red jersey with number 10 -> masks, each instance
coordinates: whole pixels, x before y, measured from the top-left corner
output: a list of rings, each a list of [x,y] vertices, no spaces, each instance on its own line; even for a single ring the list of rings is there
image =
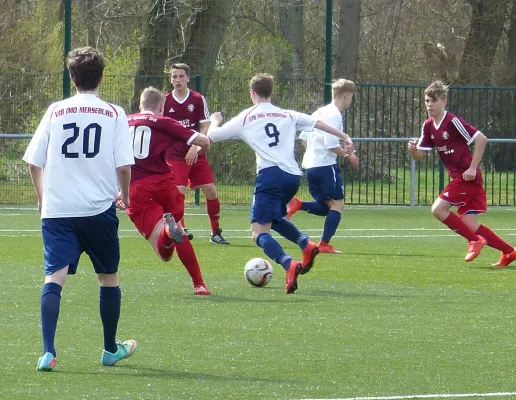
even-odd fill
[[[204,97],[200,93],[189,90],[184,100],[180,100],[174,95],[173,90],[165,94],[165,108],[164,115],[173,118],[183,125],[184,127],[200,131],[200,123],[210,121],[210,115],[207,103]],[[177,142],[167,151],[167,160],[179,159],[184,160],[191,145]],[[198,156],[204,156],[201,152]]]
[[[474,141],[476,137],[480,132],[477,128],[468,124],[460,117],[446,111],[440,125],[436,125],[433,116],[425,121],[422,130],[422,134],[416,147],[421,150],[430,150],[435,147],[449,174],[454,179],[458,179],[462,180],[462,174],[471,166],[472,156],[469,147]],[[482,184],[482,174],[478,167],[474,183]]]
[[[128,116],[128,120],[131,134],[133,138],[133,144],[135,163],[131,169],[131,182],[153,175],[160,174],[168,174],[170,170],[165,160],[166,150],[176,144],[186,145],[191,143],[199,133],[191,129],[186,128],[181,124],[171,118],[155,115],[151,113],[139,113]]]

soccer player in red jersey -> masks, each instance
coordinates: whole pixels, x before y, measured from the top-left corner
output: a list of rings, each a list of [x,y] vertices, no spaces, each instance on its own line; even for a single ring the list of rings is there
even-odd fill
[[[487,212],[486,197],[479,165],[487,143],[487,137],[476,128],[470,125],[460,117],[446,111],[448,87],[439,81],[435,81],[425,91],[425,101],[429,117],[424,123],[419,141],[410,141],[407,146],[411,155],[415,160],[424,160],[424,152],[436,147],[439,155],[452,179],[432,205],[432,214],[452,230],[467,239],[469,243],[465,261],[469,262],[478,256],[483,247],[487,245],[502,252],[500,260],[492,266],[504,267],[516,260],[516,250],[487,227],[477,222],[477,215]],[[475,142],[475,149],[472,156],[468,146]],[[452,206],[456,206],[458,215],[449,211]]]
[[[169,261],[176,247],[179,258],[192,278],[195,295],[209,295],[210,293],[203,280],[199,264],[192,246],[189,240],[175,221],[181,220],[184,213],[184,196],[176,187],[173,176],[165,160],[166,149],[178,142],[198,145],[204,150],[209,149],[209,139],[200,133],[185,127],[173,119],[163,116],[164,104],[164,95],[157,89],[150,87],[142,92],[140,100],[140,113],[128,116],[130,131],[133,137],[133,143],[135,162],[131,169],[131,181],[129,194],[131,202],[126,212],[139,231],[147,240],[163,261]]]
[[[230,244],[221,234],[222,230],[219,225],[220,213],[220,203],[217,194],[213,172],[204,152],[196,146],[177,142],[167,150],[167,161],[175,177],[175,181],[180,192],[185,194],[187,185],[192,189],[201,188],[206,198],[206,206],[211,226],[211,234],[210,242],[216,244]],[[175,119],[187,128],[195,129],[206,135],[210,122],[210,114],[206,100],[200,93],[190,90],[187,85],[190,79],[189,66],[183,63],[177,63],[170,66],[172,90],[166,94],[164,115]],[[194,237],[185,229],[189,239]],[[180,220],[182,224],[184,228],[184,220]]]

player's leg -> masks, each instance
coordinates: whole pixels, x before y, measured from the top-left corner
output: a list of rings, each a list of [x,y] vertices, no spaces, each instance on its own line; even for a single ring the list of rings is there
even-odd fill
[[[189,240],[192,240],[194,236],[193,235],[188,229],[185,225],[184,214],[180,221],[178,221],[183,231]],[[183,208],[184,206],[184,198],[186,195],[186,186],[181,185],[177,185],[179,186],[176,186],[178,190],[183,196]]]
[[[479,223],[477,220],[477,215],[487,211],[486,196],[484,188],[479,184],[477,188],[477,193],[471,196],[466,205],[462,207],[460,211],[466,213],[462,216],[462,220],[478,235],[482,237],[487,241],[487,245],[502,252],[501,255],[500,260],[491,265],[497,267],[503,267],[507,266],[516,260],[516,249],[500,237],[488,227]]]
[[[478,235],[456,214],[449,211],[452,205],[450,202],[439,197],[435,200],[431,210],[435,218],[436,218],[444,224],[451,230],[464,237],[468,242],[468,250],[465,259],[467,262],[471,261],[479,255],[486,243],[485,239]],[[446,194],[446,189],[442,192]]]
[[[307,169],[307,180],[309,191],[315,201],[301,201],[296,197],[294,196],[288,205],[286,219],[289,220],[294,213],[298,211],[305,211],[311,214],[321,216],[328,216],[329,208],[324,200],[324,196],[322,193],[321,182],[321,168],[325,167],[320,167],[318,168],[313,168]],[[321,201],[321,194],[323,199]]]
[[[211,232],[210,243],[216,244],[226,245],[230,243],[222,236],[222,230],[219,223],[220,217],[220,203],[217,192],[213,172],[207,158],[201,157],[192,165],[189,176],[190,182],[190,186],[192,189],[200,187],[206,199],[206,207],[211,227]]]
[[[120,252],[118,232],[119,221],[116,212],[114,205],[102,213],[91,217],[75,218],[75,224],[76,230],[82,247],[90,258],[99,281],[99,311],[103,327],[104,347],[100,363],[105,366],[113,366],[119,361],[132,355],[136,350],[136,341],[132,340],[121,342],[116,341],[117,330],[120,317],[121,301],[122,297],[117,275],[120,258]]]
[[[331,239],[335,234],[339,225],[341,220],[341,216],[344,206],[344,200],[342,199],[336,200],[332,199],[327,201],[329,207],[329,211],[327,216],[326,216],[322,235],[321,240],[318,245],[320,253],[342,253],[338,250],[337,250],[332,246],[329,243]]]
[[[189,177],[191,170],[192,166],[188,165],[184,159],[182,160],[174,160],[166,161],[169,167],[173,178],[173,183],[182,194],[186,196],[186,190],[189,184]],[[185,234],[187,235],[188,239],[193,240],[193,235],[188,230],[185,225],[184,215],[180,221],[177,221],[182,227]]]
[[[53,371],[57,365],[56,359],[55,338],[60,309],[61,294],[67,275],[75,273],[81,252],[80,243],[70,223],[71,218],[42,219],[42,236],[44,245],[45,279],[41,294],[41,301],[40,305],[43,346],[43,355],[38,359],[37,371]]]

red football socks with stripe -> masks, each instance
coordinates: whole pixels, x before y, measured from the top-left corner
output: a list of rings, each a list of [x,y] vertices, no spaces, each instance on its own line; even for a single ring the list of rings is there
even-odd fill
[[[220,209],[220,203],[218,198],[211,200],[206,199],[206,205],[207,211],[210,221],[212,232],[212,234],[216,234],[219,229]]]
[[[484,225],[480,225],[476,232],[477,235],[484,237],[487,241],[487,245],[491,247],[499,250],[505,254],[509,254],[514,251],[514,247],[510,245],[506,242],[490,229]]]
[[[442,222],[452,230],[465,238],[469,241],[475,241],[479,240],[478,235],[474,232],[463,222],[459,216],[455,214],[450,212],[447,218]]]

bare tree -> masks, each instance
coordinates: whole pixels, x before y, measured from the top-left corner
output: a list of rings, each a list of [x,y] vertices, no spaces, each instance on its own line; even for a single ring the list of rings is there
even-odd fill
[[[360,30],[361,0],[339,0],[339,23],[338,40],[335,64],[335,73],[336,77],[340,77],[352,80],[356,80],[357,74],[358,44],[359,46]]]
[[[292,47],[293,50],[291,59],[285,59],[281,61],[281,68],[279,74],[279,82],[286,82],[288,79],[297,80],[304,75],[304,56],[303,51],[304,43],[303,38],[304,34],[303,13],[303,0],[277,0],[279,19],[279,30],[282,35]]]
[[[496,52],[503,28],[504,20],[507,14],[508,4],[508,0],[466,0],[472,7],[470,30],[466,40],[459,73],[459,83],[464,84],[475,84],[486,85],[490,83],[491,79],[491,70]]]

